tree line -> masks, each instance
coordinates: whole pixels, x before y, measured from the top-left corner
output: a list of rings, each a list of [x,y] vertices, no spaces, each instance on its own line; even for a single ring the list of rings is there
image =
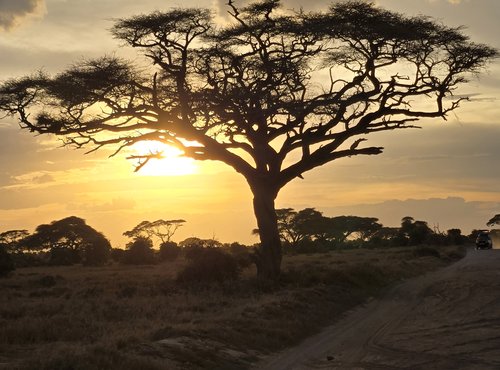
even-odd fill
[[[304,252],[325,251],[338,248],[349,247],[383,247],[429,245],[462,245],[474,241],[481,230],[474,230],[468,235],[464,235],[460,229],[453,228],[443,232],[437,227],[431,228],[426,221],[416,220],[411,216],[402,217],[400,227],[388,227],[379,222],[379,219],[374,217],[344,216],[327,217],[320,212],[313,208],[307,208],[297,211],[291,208],[277,209],[278,227],[280,236],[285,252]],[[490,219],[488,226],[493,226]]]
[[[123,234],[131,239],[125,249],[113,248],[105,235],[87,224],[84,219],[75,216],[71,216],[45,224],[40,224],[32,234],[25,230],[10,230],[0,233],[0,275],[5,275],[16,267],[44,265],[64,265],[81,264],[85,266],[101,266],[112,262],[127,264],[150,264],[174,260],[182,255],[189,260],[194,261],[199,265],[197,269],[213,275],[220,274],[223,269],[216,269],[212,272],[204,270],[211,260],[224,261],[226,268],[234,272],[258,261],[259,244],[248,246],[238,243],[222,243],[216,240],[191,237],[177,243],[171,240],[175,233],[186,221],[182,219],[143,221]],[[291,208],[277,209],[278,229],[284,253],[305,253],[324,252],[341,248],[372,248],[429,245],[461,245],[473,242],[481,230],[474,230],[468,235],[463,235],[461,229],[455,228],[442,232],[437,228],[431,228],[426,221],[418,220],[408,216],[403,218],[399,227],[385,227],[376,217],[344,216],[327,217],[314,208],[307,208],[297,211]],[[487,222],[488,226],[500,225],[500,215],[497,214]],[[222,254],[231,256],[234,262],[227,262]],[[500,235],[499,229],[492,232]]]

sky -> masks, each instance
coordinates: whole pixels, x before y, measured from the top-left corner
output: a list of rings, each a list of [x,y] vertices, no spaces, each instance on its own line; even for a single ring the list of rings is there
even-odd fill
[[[250,244],[259,241],[250,233],[255,226],[251,202],[251,194],[244,179],[222,164],[176,159],[154,164],[138,173],[133,173],[133,164],[120,155],[109,159],[107,150],[87,155],[82,151],[64,147],[55,138],[33,135],[20,129],[14,118],[2,118],[0,122],[0,232],[13,229],[33,230],[38,225],[73,215],[84,218],[88,224],[105,234],[115,247],[124,247],[128,240],[121,234],[144,220],[169,219],[185,219],[186,223],[174,237],[177,242],[191,236],[217,239],[223,242],[239,241]],[[282,190],[276,202],[276,207],[300,209],[312,206],[328,216],[351,215],[378,217],[385,226],[398,226],[402,217],[409,216],[425,221],[436,230],[445,231],[450,228],[461,228],[466,235],[473,229],[484,229],[488,220],[500,211],[500,172],[498,164],[500,157],[500,61],[496,60],[482,75],[472,79],[459,93],[471,96],[471,100],[449,116],[448,120],[421,120],[421,129],[374,134],[368,138],[371,145],[386,147],[382,155],[341,159],[306,173],[303,180],[297,179]],[[0,80],[31,74],[40,69],[53,74],[84,58],[117,55],[133,59],[137,55],[111,37],[109,31],[114,19],[182,6],[204,6],[224,14],[224,0],[142,0],[0,0]],[[500,48],[500,0],[376,0],[381,7],[411,15],[428,15],[449,26],[465,26],[465,32],[472,40]],[[326,9],[330,1],[283,0],[287,8]]]

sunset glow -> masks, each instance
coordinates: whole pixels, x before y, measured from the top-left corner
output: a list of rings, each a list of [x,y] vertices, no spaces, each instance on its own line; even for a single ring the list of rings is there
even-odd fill
[[[137,155],[144,155],[161,153],[162,159],[152,159],[143,167],[137,173],[142,176],[178,176],[189,175],[197,173],[198,166],[193,159],[181,156],[183,155],[182,151],[178,149],[159,142],[151,141],[146,141],[135,144],[133,148]]]

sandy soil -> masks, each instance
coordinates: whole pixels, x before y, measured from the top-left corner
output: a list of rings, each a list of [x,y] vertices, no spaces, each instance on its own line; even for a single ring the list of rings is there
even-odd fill
[[[342,319],[316,336],[310,338],[298,346],[265,361],[257,366],[258,370],[347,369],[479,369],[483,370],[500,369],[500,250],[479,251],[471,250],[464,259],[444,269],[408,281],[392,289],[382,299],[374,300],[350,312]]]

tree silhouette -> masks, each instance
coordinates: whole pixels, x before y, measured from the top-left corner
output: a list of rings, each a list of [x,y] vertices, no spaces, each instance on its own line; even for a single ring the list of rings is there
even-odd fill
[[[22,243],[23,248],[30,250],[49,250],[51,254],[52,263],[72,264],[80,261],[88,265],[101,265],[108,259],[111,247],[109,242],[102,234],[86,224],[85,220],[75,216],[71,216],[48,224],[43,224],[38,226],[33,234],[25,238]]]
[[[491,218],[487,223],[487,226],[491,227],[492,226],[496,225],[500,225],[500,214],[497,214]]]
[[[155,221],[143,221],[136,226],[131,230],[125,232],[122,234],[130,238],[145,237],[151,239],[153,236],[159,239],[161,244],[167,243],[171,241],[171,239],[179,227],[183,225],[186,221],[181,219],[167,220],[160,219]]]
[[[22,247],[22,243],[25,238],[29,236],[29,231],[22,229],[24,230],[10,230],[0,233],[0,246],[4,247],[6,251],[13,252],[19,252]]]
[[[280,273],[281,248],[274,202],[280,190],[289,182],[314,168],[343,157],[381,154],[383,147],[361,145],[370,133],[413,127],[418,118],[446,117],[448,113],[456,109],[463,98],[452,96],[458,86],[466,82],[470,74],[479,72],[498,53],[494,48],[472,42],[457,28],[449,28],[424,16],[410,17],[382,9],[364,1],[346,1],[333,4],[326,12],[309,13],[280,10],[280,0],[261,0],[240,9],[228,0],[230,23],[216,26],[209,10],[197,8],[176,9],[118,20],[112,29],[114,37],[141,51],[151,64],[149,68],[113,57],[84,61],[51,78],[42,73],[5,82],[0,89],[0,107],[9,113],[18,115],[22,126],[38,134],[55,134],[64,137],[66,144],[95,150],[113,144],[117,153],[126,147],[145,140],[155,140],[181,149],[186,156],[199,160],[214,160],[224,162],[245,177],[253,194],[254,211],[261,240],[257,266],[260,277],[274,278]],[[161,157],[161,152],[134,157],[138,170],[151,159]]]
[[[150,264],[154,263],[154,258],[153,243],[151,239],[147,237],[141,236],[136,236],[134,240],[130,242],[126,245],[127,250],[122,262],[129,264],[133,264],[137,265],[142,264]]]

